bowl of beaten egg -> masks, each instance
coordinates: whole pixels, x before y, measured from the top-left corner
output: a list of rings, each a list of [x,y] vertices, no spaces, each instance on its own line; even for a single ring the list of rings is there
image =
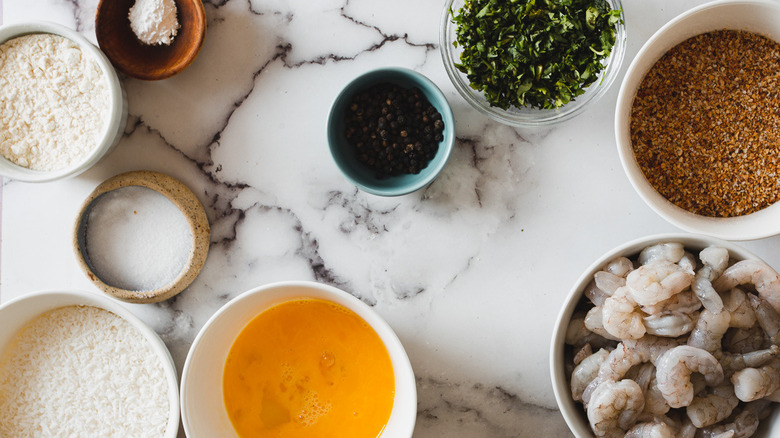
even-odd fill
[[[383,437],[411,437],[416,419],[416,387],[414,375],[404,348],[388,324],[369,307],[353,296],[336,288],[312,282],[280,282],[250,290],[232,300],[213,315],[196,337],[185,362],[181,384],[182,423],[188,437],[294,437],[298,436]]]

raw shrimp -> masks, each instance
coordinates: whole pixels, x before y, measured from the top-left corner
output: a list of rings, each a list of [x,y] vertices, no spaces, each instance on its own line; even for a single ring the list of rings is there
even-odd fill
[[[611,296],[601,289],[596,285],[595,280],[591,280],[589,284],[585,288],[584,294],[591,302],[595,306],[603,306],[605,300]]]
[[[626,432],[623,438],[675,438],[677,431],[673,426],[662,421],[652,421],[646,422],[638,423]]]
[[[638,340],[626,340],[618,344],[616,348],[611,352],[607,359],[601,366],[598,377],[591,382],[585,390],[583,394],[583,404],[587,406],[590,400],[591,395],[596,388],[602,383],[608,381],[615,382],[623,378],[626,374],[633,366],[646,362],[655,362],[659,356],[669,349],[679,345],[678,341],[668,338],[656,337],[651,335],[647,335]]]
[[[580,364],[575,367],[571,377],[571,389],[573,400],[582,401],[582,394],[589,383],[597,377],[599,369],[603,362],[607,359],[609,352],[604,349],[600,350],[584,359]]]
[[[621,339],[638,339],[645,335],[646,331],[643,321],[643,314],[637,307],[636,302],[629,296],[627,287],[622,287],[617,290],[614,295],[610,297],[605,301],[602,312],[602,320],[604,328],[612,335]]]
[[[670,298],[649,306],[640,306],[640,309],[644,312],[650,315],[671,312],[676,312],[690,314],[700,309],[702,305],[700,300],[692,290],[688,289],[669,297]]]
[[[764,349],[769,346],[769,341],[765,334],[764,330],[757,324],[752,327],[747,329],[741,328],[733,328],[729,329],[723,339],[723,349],[728,352],[742,354]]]
[[[724,371],[725,377],[729,378],[736,372],[748,368],[753,368],[762,366],[780,355],[780,348],[776,345],[771,345],[768,349],[753,351],[747,353],[741,354],[721,353],[719,360]]]
[[[592,332],[586,328],[585,323],[586,314],[582,313],[576,313],[572,318],[567,329],[565,339],[565,343],[579,349],[586,344],[591,344],[591,348],[603,348],[607,347],[614,348],[616,342],[604,338]]]
[[[728,250],[720,247],[707,247],[700,252],[699,256],[704,265],[696,274],[692,282],[691,287],[701,301],[705,308],[715,313],[720,312],[723,308],[723,303],[720,296],[713,287],[711,282],[722,274],[727,267],[729,258]]]
[[[682,268],[691,273],[694,273],[696,269],[698,263],[694,255],[689,252],[685,251],[683,256],[678,263]]]
[[[656,362],[658,386],[665,399],[673,409],[689,405],[694,396],[693,387],[690,381],[691,373],[698,372],[703,374],[709,386],[715,386],[720,384],[724,377],[723,370],[719,362],[711,353],[699,348],[684,345],[670,349],[658,358]]]
[[[605,328],[603,322],[603,309],[597,306],[591,309],[586,315],[584,322],[586,329],[603,337],[611,340],[620,341],[620,338],[612,335]]]
[[[594,274],[594,280],[597,287],[611,297],[618,288],[625,286],[626,282],[625,278],[606,271],[599,271]]]
[[[686,414],[693,424],[698,428],[709,426],[717,423],[725,419],[729,416],[739,403],[739,400],[735,394],[733,385],[727,382],[707,391],[707,394],[696,396],[686,408]]]
[[[675,242],[669,243],[661,243],[644,248],[640,253],[638,260],[640,265],[644,265],[659,261],[663,261],[671,263],[676,263],[680,261],[684,255],[685,251],[682,244]]]
[[[670,312],[668,313],[651,315],[643,318],[643,322],[647,333],[652,335],[668,337],[678,337],[690,332],[693,330],[698,314],[690,315],[678,312]]]
[[[721,350],[721,342],[724,335],[729,328],[730,318],[730,313],[722,311],[720,312],[715,312],[705,309],[701,313],[696,325],[686,343],[690,346],[702,349],[714,355]]]
[[[776,358],[771,361],[767,364],[758,368],[746,368],[735,373],[731,378],[735,391],[737,397],[741,400],[747,402],[757,400],[765,397],[780,389],[780,359]]]
[[[745,405],[740,412],[733,416],[729,423],[721,424],[717,424],[700,429],[697,433],[696,437],[710,438],[721,437],[744,438],[751,437],[756,431],[759,425],[759,421],[765,417],[769,403],[763,400],[759,400]]]
[[[763,262],[756,260],[744,260],[738,262],[726,269],[718,279],[713,282],[713,286],[718,292],[722,293],[733,288],[738,285],[749,283],[753,284],[759,295],[770,303],[774,309],[780,313],[780,277],[773,269]]]
[[[668,412],[670,408],[661,394],[658,390],[655,376],[656,372],[654,364],[648,362],[636,367],[632,368],[631,371],[636,370],[636,373],[628,372],[625,378],[630,378],[638,383],[644,394],[645,400],[645,405],[642,413],[642,417],[650,417],[651,421],[655,417],[664,415]],[[636,374],[635,376],[631,376],[631,374]],[[640,421],[650,421],[644,420],[640,419]]]
[[[745,292],[738,288],[733,288],[721,295],[725,309],[731,314],[731,318],[730,327],[745,328],[751,328],[756,322],[756,315],[749,301]]]
[[[776,310],[764,299],[753,294],[748,294],[748,298],[751,306],[754,310],[757,321],[768,337],[771,343],[776,345],[780,344],[780,316]]]
[[[626,280],[626,286],[633,301],[642,306],[649,306],[667,299],[689,287],[694,275],[678,265],[667,261],[659,261],[641,266],[627,275]]]
[[[633,263],[630,259],[620,256],[608,263],[604,270],[605,271],[611,273],[620,277],[625,277],[628,273],[634,269]]]
[[[605,382],[599,385],[593,392],[592,398],[587,411],[587,416],[592,429],[597,437],[622,437],[633,424],[644,407],[644,397],[638,384],[631,380],[625,379],[618,382]]]

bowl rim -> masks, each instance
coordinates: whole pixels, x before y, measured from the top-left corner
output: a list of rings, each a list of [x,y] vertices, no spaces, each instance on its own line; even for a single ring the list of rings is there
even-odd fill
[[[697,246],[704,247],[712,245],[722,246],[728,250],[731,258],[763,260],[751,251],[735,243],[711,236],[696,234],[677,233],[655,234],[639,237],[620,244],[605,252],[594,261],[579,275],[562,302],[561,307],[556,317],[550,344],[549,363],[549,369],[556,403],[567,425],[574,435],[578,437],[594,437],[588,424],[583,421],[583,409],[571,398],[569,382],[565,375],[564,364],[565,336],[570,319],[582,298],[583,290],[592,278],[594,273],[601,269],[608,262],[618,256],[637,254],[642,248],[661,242],[681,242],[685,247]]]
[[[457,12],[451,8],[455,2],[464,0],[446,0],[440,21],[439,41],[440,53],[447,75],[458,93],[473,108],[492,119],[504,124],[515,127],[535,128],[551,126],[571,119],[583,113],[607,93],[620,73],[627,47],[627,34],[625,22],[625,12],[621,0],[606,0],[614,9],[620,9],[621,21],[616,24],[616,40],[606,66],[600,73],[600,79],[587,87],[595,87],[593,93],[578,96],[569,103],[560,108],[552,110],[543,110],[532,108],[518,109],[514,112],[491,106],[477,97],[481,93],[472,89],[460,71],[454,67],[455,60],[451,52],[454,39],[452,33],[454,26],[450,19],[450,12]]]
[[[386,197],[393,197],[405,195],[415,192],[427,186],[433,182],[447,165],[456,140],[455,119],[450,105],[443,92],[431,79],[419,72],[408,68],[396,66],[387,66],[368,70],[358,75],[344,85],[331,104],[326,125],[326,134],[331,158],[346,179],[361,190],[371,194]],[[441,160],[432,159],[426,168],[422,169],[419,175],[424,172],[426,176],[418,178],[413,184],[406,184],[395,187],[378,187],[367,183],[354,175],[351,168],[336,157],[340,148],[335,131],[336,125],[340,116],[335,113],[336,107],[361,89],[366,87],[365,82],[376,77],[380,78],[388,76],[401,77],[417,84],[425,93],[426,89],[441,102],[441,108],[436,108],[440,113],[445,125],[444,138],[439,144],[439,149],[436,155],[443,154]],[[390,179],[399,177],[388,177]]]
[[[73,289],[52,289],[33,292],[14,298],[0,305],[0,313],[9,311],[20,303],[28,301],[40,301],[42,310],[37,315],[59,308],[74,305],[81,305],[98,307],[113,313],[131,324],[146,340],[159,359],[165,374],[168,388],[168,418],[164,438],[177,438],[180,422],[180,405],[178,377],[175,363],[169,350],[158,334],[139,318],[116,301],[96,293]]]
[[[195,436],[191,429],[187,402],[189,395],[190,376],[194,356],[202,346],[201,342],[210,327],[232,308],[238,306],[257,295],[290,288],[303,289],[312,289],[338,299],[338,301],[327,298],[315,298],[334,302],[347,308],[366,322],[379,336],[388,352],[397,381],[401,375],[401,384],[409,389],[409,401],[402,406],[394,402],[391,417],[400,408],[398,416],[409,417],[408,423],[404,417],[403,430],[393,430],[393,437],[412,437],[416,421],[417,393],[415,375],[408,356],[400,340],[388,323],[373,308],[349,293],[333,286],[313,281],[297,280],[289,280],[270,283],[255,287],[240,294],[221,306],[207,321],[198,332],[191,345],[185,361],[181,377],[180,393],[181,419],[185,432],[189,436]],[[266,305],[256,316],[274,305]],[[298,298],[306,298],[310,295],[296,294]],[[287,298],[277,303],[287,302],[296,298]],[[380,437],[384,436],[388,429],[384,429]],[[235,340],[235,336],[231,341],[231,345]],[[395,393],[398,394],[397,386]]]
[[[773,221],[778,224],[773,230],[756,222],[770,222],[767,218],[780,215],[780,201],[752,214],[725,218],[701,216],[677,206],[658,193],[646,179],[634,156],[630,138],[630,110],[634,96],[645,75],[658,59],[654,60],[647,68],[640,70],[640,64],[645,62],[649,52],[653,52],[660,46],[669,46],[662,54],[681,42],[686,38],[676,40],[671,46],[663,41],[665,37],[683,22],[722,7],[742,6],[749,7],[758,6],[769,7],[780,11],[780,4],[772,0],[716,0],[695,7],[683,12],[670,20],[655,32],[642,46],[631,62],[621,84],[615,108],[614,129],[619,159],[625,174],[635,191],[645,203],[657,214],[670,223],[683,230],[693,233],[707,235],[721,239],[743,241],[760,239],[780,234],[780,221]],[[712,31],[723,27],[713,26]]]
[[[0,45],[11,39],[26,35],[46,33],[60,36],[68,39],[78,45],[80,49],[99,65],[107,82],[108,91],[110,100],[108,117],[104,128],[97,140],[97,144],[82,160],[62,169],[49,171],[35,170],[20,166],[0,155],[0,162],[9,166],[0,165],[0,174],[14,180],[26,182],[48,182],[78,175],[86,171],[98,162],[121,139],[125,126],[127,114],[126,94],[123,86],[115,69],[103,52],[78,32],[58,23],[40,20],[22,22],[0,25]]]

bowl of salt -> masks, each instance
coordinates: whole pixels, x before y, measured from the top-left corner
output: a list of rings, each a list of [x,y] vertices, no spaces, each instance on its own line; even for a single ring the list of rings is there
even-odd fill
[[[187,288],[199,274],[207,256],[210,238],[210,227],[202,205],[192,191],[179,180],[161,173],[149,171],[135,171],[118,175],[103,182],[86,199],[76,220],[73,244],[78,262],[89,279],[96,287],[112,297],[131,303],[152,303],[169,299]]]

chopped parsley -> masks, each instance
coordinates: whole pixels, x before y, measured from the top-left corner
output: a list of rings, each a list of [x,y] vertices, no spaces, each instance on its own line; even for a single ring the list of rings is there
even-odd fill
[[[602,63],[610,54],[616,40],[616,25],[620,20],[620,11],[612,9],[606,0],[467,0],[457,14],[450,10],[453,22],[457,25],[455,45],[463,48],[459,63],[455,63],[456,68],[467,75],[472,88],[483,93],[490,105],[504,109],[528,107],[543,109],[559,108],[585,92],[585,88],[596,80],[600,71],[607,66]]]

